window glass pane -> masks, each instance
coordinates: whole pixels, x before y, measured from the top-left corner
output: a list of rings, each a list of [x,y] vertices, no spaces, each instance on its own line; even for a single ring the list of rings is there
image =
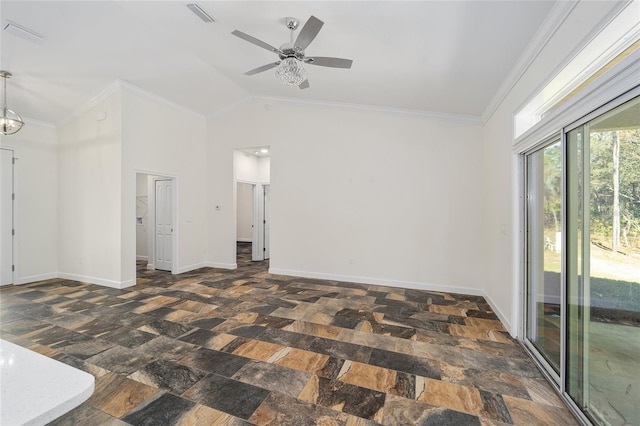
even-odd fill
[[[637,357],[640,352],[640,98],[636,98],[589,122],[567,135],[568,193],[568,314],[567,392],[596,424],[640,424],[640,364]]]
[[[527,220],[528,234],[528,246],[527,313],[527,338],[558,373],[560,366],[560,318],[562,231],[562,166],[561,143],[557,142],[527,156],[528,208]]]
[[[592,412],[605,424],[638,424],[640,420],[640,363],[637,358],[640,353],[640,98],[637,98],[590,122],[590,192],[589,196],[590,270],[590,317],[588,342],[589,380],[590,384],[589,403]]]

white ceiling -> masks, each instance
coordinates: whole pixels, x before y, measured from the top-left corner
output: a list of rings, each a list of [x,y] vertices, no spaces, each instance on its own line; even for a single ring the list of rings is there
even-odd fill
[[[29,118],[58,124],[118,79],[129,83],[203,115],[208,116],[250,96],[283,98],[362,105],[477,117],[483,114],[553,6],[554,1],[320,1],[197,1],[215,19],[217,23],[204,23],[186,7],[187,1],[22,1],[1,0],[0,17],[3,27],[9,20],[44,36],[44,42],[37,44],[2,31],[0,68],[15,74],[8,82],[9,107]],[[276,55],[230,34],[236,28],[277,47],[288,41],[289,34],[284,24],[284,17],[293,16],[303,23],[312,14],[326,23],[306,52],[308,56],[332,56],[354,59],[351,70],[307,66],[311,88],[304,90],[280,84],[273,69],[248,78],[244,72],[276,60]]]

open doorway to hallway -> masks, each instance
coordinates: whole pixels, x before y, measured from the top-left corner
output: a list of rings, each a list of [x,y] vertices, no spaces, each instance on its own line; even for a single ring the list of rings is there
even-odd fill
[[[270,258],[270,147],[255,147],[238,150],[234,152],[234,163],[236,202],[236,238],[237,244],[236,251],[239,262],[241,253],[250,250],[250,261],[262,261]]]
[[[261,261],[256,261],[252,260],[252,242],[242,242],[238,241],[236,248],[236,261],[238,269],[243,269],[249,267],[256,267],[263,268],[265,273],[268,271],[269,263],[269,258]]]

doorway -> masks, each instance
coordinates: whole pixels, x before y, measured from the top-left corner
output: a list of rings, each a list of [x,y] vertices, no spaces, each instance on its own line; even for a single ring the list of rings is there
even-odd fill
[[[174,223],[176,215],[176,181],[174,177],[144,173],[136,173],[136,270],[152,269],[173,272],[175,267],[175,259],[177,232],[177,228]]]
[[[638,376],[638,355],[640,351],[640,89],[614,101],[563,129],[561,137],[550,140],[526,155],[526,278],[525,325],[524,342],[568,403],[594,424],[638,424],[640,418]]]
[[[0,187],[0,285],[9,285],[14,283],[14,223],[14,167],[15,159],[13,150],[1,148]]]
[[[245,251],[250,245],[251,261],[262,261],[270,258],[270,223],[271,219],[270,210],[271,189],[270,182],[270,152],[269,147],[258,147],[238,150],[234,152],[236,207],[236,258],[240,250]]]

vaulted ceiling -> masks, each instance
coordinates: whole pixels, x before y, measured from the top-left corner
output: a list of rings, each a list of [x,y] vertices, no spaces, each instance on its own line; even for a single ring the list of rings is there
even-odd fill
[[[554,1],[279,1],[197,1],[217,22],[204,23],[186,7],[186,1],[21,1],[1,0],[0,5],[2,27],[11,22],[43,36],[42,42],[36,43],[2,30],[0,42],[0,68],[15,74],[8,82],[9,107],[26,117],[58,124],[115,81],[121,80],[207,117],[248,97],[286,98],[313,102],[344,103],[479,118],[490,108],[506,79],[553,7]],[[304,90],[283,85],[272,70],[247,77],[244,72],[276,60],[276,55],[232,35],[233,30],[240,30],[277,47],[289,40],[289,32],[284,23],[285,17],[295,17],[303,24],[312,14],[325,22],[324,26],[307,50],[307,55],[340,57],[354,59],[351,70],[307,66],[310,88]]]

